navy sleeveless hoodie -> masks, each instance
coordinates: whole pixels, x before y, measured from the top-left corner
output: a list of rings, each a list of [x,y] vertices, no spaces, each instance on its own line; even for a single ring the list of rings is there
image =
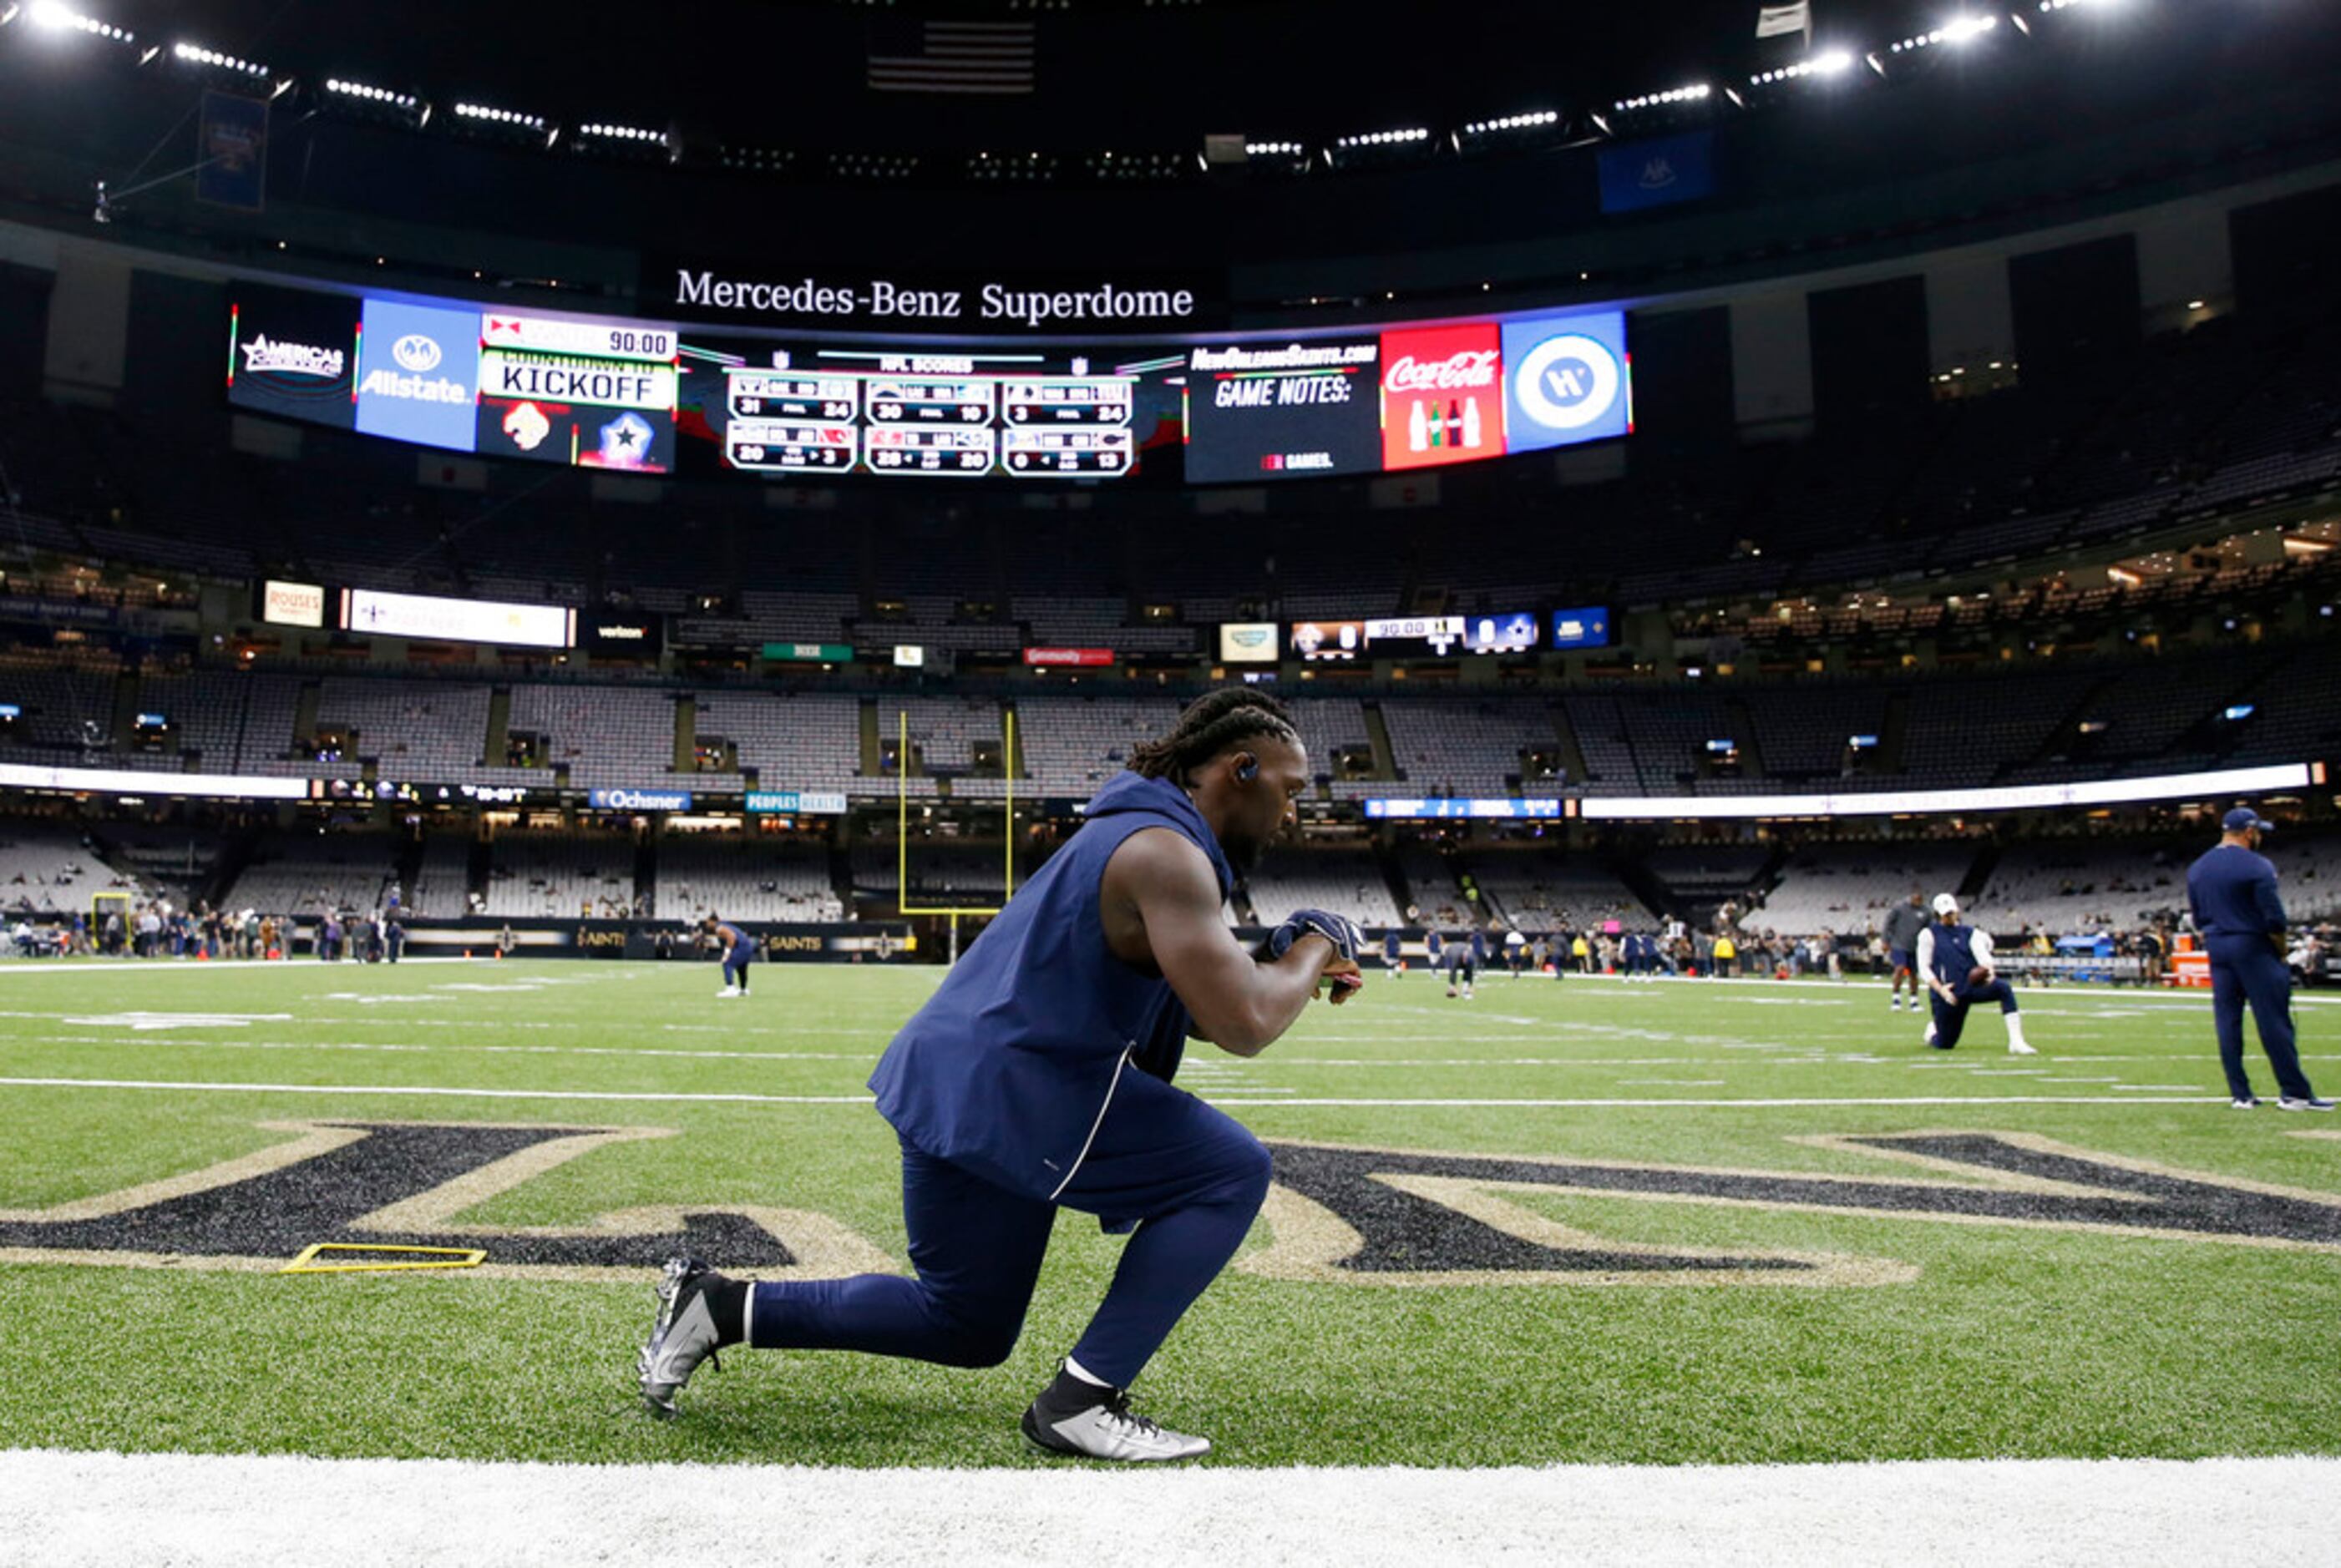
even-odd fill
[[[880,1112],[910,1145],[1021,1195],[1052,1200],[1072,1178],[1126,1066],[1134,1065],[1168,1083],[1175,1073],[1190,1020],[1167,981],[1144,975],[1111,952],[1100,917],[1101,879],[1110,858],[1131,834],[1150,828],[1177,830],[1210,858],[1223,900],[1233,880],[1226,857],[1183,788],[1127,771],[1109,781],[1087,806],[1084,824],[965,951],[934,995],[897,1033],[869,1082]]]

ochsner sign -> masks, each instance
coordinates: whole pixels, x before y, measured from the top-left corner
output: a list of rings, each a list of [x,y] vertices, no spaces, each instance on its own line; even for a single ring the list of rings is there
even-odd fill
[[[597,789],[588,791],[588,806],[593,809],[634,812],[677,812],[690,810],[693,798],[690,791],[614,789]]]

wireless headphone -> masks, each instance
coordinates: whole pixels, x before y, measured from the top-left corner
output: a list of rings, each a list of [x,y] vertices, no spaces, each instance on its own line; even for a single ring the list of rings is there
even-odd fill
[[[1235,769],[1235,776],[1240,780],[1249,782],[1256,779],[1259,774],[1259,764],[1257,759],[1247,756],[1238,763]]]

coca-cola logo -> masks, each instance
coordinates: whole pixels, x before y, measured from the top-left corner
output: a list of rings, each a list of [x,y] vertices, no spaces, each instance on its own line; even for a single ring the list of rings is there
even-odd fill
[[[1386,372],[1385,391],[1399,393],[1493,387],[1497,382],[1500,353],[1498,350],[1474,351],[1459,351],[1440,361],[1419,360],[1411,355],[1402,355],[1390,363]]]

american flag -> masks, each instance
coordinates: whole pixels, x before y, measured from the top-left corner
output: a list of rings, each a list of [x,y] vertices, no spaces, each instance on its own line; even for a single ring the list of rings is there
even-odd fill
[[[1031,94],[1035,89],[1035,25],[1031,22],[928,21],[874,24],[871,36],[867,84],[872,91],[890,92],[1005,95]]]

